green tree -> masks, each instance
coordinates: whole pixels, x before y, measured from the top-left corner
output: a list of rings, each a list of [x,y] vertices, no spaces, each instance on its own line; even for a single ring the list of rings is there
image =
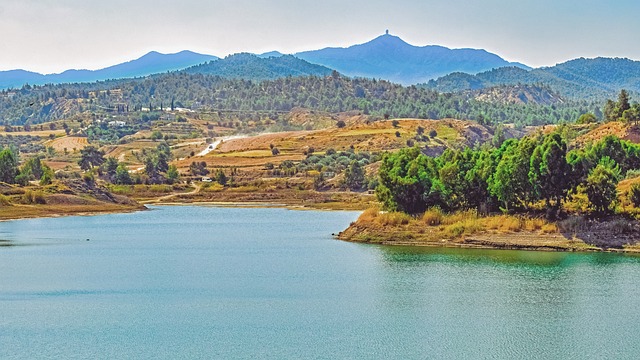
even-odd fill
[[[427,203],[425,200],[429,195],[432,184],[431,177],[428,171],[428,161],[427,157],[421,154],[419,148],[405,148],[393,154],[384,154],[379,172],[379,184],[376,190],[377,197],[382,202],[385,209],[393,211],[402,211],[411,214],[415,214],[426,211]]]
[[[346,187],[354,191],[361,190],[366,182],[365,173],[363,168],[361,164],[357,161],[353,160],[350,164],[345,171],[344,178],[344,183]]]
[[[595,212],[602,214],[611,212],[617,199],[617,185],[620,178],[620,170],[616,163],[611,159],[605,156],[590,173],[587,179],[585,189],[590,203]]]
[[[597,119],[595,115],[591,113],[587,113],[583,114],[577,119],[576,124],[586,124],[597,123],[598,120]]]
[[[609,99],[608,99],[605,104],[603,109],[603,113],[605,121],[608,122],[615,121],[618,119],[617,115],[616,104],[615,102]]]
[[[226,186],[228,181],[228,179],[224,172],[220,169],[219,169],[216,174],[215,181],[221,185]]]
[[[548,208],[559,208],[571,185],[571,168],[566,158],[567,152],[567,147],[565,142],[558,133],[553,133],[545,137],[543,142],[536,147],[531,157],[530,163],[529,180],[532,186],[532,190],[543,199],[544,199]]]
[[[114,181],[116,184],[127,185],[132,184],[133,182],[129,172],[126,166],[122,163],[119,163],[114,173]]]
[[[168,182],[170,183],[174,183],[178,181],[179,181],[180,175],[176,166],[174,165],[169,165],[168,169],[166,173]]]
[[[18,174],[18,163],[17,158],[14,152],[8,148],[4,148],[0,153],[0,182],[10,183],[14,183],[15,179]]]
[[[51,168],[45,165],[42,175],[41,174],[39,185],[43,186],[51,184],[55,174]]]
[[[616,118],[619,119],[623,118],[623,116],[624,112],[630,109],[631,107],[629,100],[629,95],[627,91],[623,89],[622,89],[619,94],[615,109]]]
[[[117,159],[113,157],[107,157],[101,167],[102,170],[110,180],[111,181],[115,181],[113,180],[116,174],[116,171],[119,165],[119,163]]]
[[[82,170],[88,170],[95,166],[99,166],[103,164],[105,160],[103,151],[99,150],[93,146],[88,146],[80,150],[81,154],[81,158],[78,163]]]

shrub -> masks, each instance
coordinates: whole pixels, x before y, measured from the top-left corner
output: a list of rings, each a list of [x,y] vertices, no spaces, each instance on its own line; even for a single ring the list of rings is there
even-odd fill
[[[205,183],[201,189],[201,191],[208,192],[219,192],[224,190],[224,186],[219,184],[220,183],[213,182],[211,183]]]
[[[444,215],[441,209],[437,207],[435,207],[426,211],[422,217],[422,220],[426,225],[431,226],[436,226],[441,224],[443,219]]]
[[[401,225],[405,225],[409,223],[412,219],[412,217],[402,212],[388,212],[380,214],[377,218],[377,221],[379,224],[387,226],[388,225],[394,226]]]
[[[44,193],[40,191],[38,191],[26,190],[23,196],[23,201],[28,204],[44,204],[46,203]]]
[[[172,192],[172,187],[168,185],[154,184],[155,185],[150,185],[149,190],[150,192],[157,193],[168,193]]]
[[[128,195],[133,193],[133,186],[127,185],[111,185],[109,188],[110,192],[120,195]]]
[[[628,197],[635,207],[640,207],[640,183],[636,183],[631,186],[631,187],[628,193]]]
[[[6,196],[2,194],[0,194],[0,205],[3,206],[11,206],[11,202],[9,198],[9,197]]]
[[[358,221],[367,222],[371,222],[375,220],[378,216],[380,214],[380,210],[376,207],[371,207],[373,208],[369,208],[366,210],[359,216]]]

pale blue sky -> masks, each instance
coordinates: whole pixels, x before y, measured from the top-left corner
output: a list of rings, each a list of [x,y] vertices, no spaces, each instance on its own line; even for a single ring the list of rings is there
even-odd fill
[[[534,67],[549,66],[577,57],[625,57],[640,60],[640,0],[528,0],[524,1],[492,0],[467,1],[451,0],[340,1],[336,0],[237,0],[233,1],[161,0],[0,0],[0,70],[19,68],[41,72],[57,72],[70,68],[99,68],[136,58],[149,51],[174,52],[186,49],[218,56],[244,51],[256,53],[277,50],[288,53],[331,46],[347,46],[368,41],[388,29],[411,44],[422,46],[435,44],[455,48],[466,47],[487,49],[511,61],[519,61]]]

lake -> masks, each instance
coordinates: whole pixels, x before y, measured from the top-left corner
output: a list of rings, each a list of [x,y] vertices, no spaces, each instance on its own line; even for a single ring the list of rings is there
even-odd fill
[[[0,316],[0,359],[126,359],[467,359],[605,359],[636,359],[640,357],[640,257],[613,254],[585,254],[484,250],[387,247],[341,242],[331,237],[357,218],[358,212],[295,211],[279,208],[235,208],[196,206],[152,206],[150,211],[96,216],[31,219],[0,223]]]

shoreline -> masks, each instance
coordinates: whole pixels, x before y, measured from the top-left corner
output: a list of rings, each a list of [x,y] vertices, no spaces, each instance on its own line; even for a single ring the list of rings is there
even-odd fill
[[[640,253],[640,242],[635,241],[621,244],[620,242],[630,238],[636,239],[640,238],[634,234],[623,236],[612,233],[598,233],[596,229],[575,233],[557,231],[546,233],[539,231],[518,230],[514,231],[480,230],[458,236],[444,237],[440,229],[415,222],[402,224],[380,224],[373,221],[360,220],[351,223],[349,227],[333,237],[338,240],[356,243],[389,246],[428,247],[511,250],[559,252],[601,252],[635,254]],[[595,226],[608,225],[612,220],[597,221]],[[610,244],[606,245],[607,240]]]
[[[53,212],[45,206],[34,207],[26,210],[32,210],[29,212],[17,212],[14,214],[6,214],[4,211],[0,212],[0,223],[4,222],[30,219],[45,218],[54,218],[70,216],[92,216],[123,213],[132,213],[140,211],[148,211],[147,207],[143,205],[134,207],[130,206],[107,207],[97,208],[93,206],[78,206],[76,209],[68,210],[64,212]],[[11,207],[15,207],[18,205],[14,205]]]
[[[416,228],[414,224],[380,226],[380,225],[358,220],[350,224],[348,228],[336,234],[331,234],[334,239],[348,242],[388,246],[456,248],[561,252],[599,252],[640,254],[640,246],[636,245],[617,247],[600,247],[586,242],[574,235],[568,236],[559,232],[547,233],[528,231],[520,231],[501,233],[490,231],[483,231],[456,238],[434,238],[428,227]],[[63,212],[56,208],[45,205],[15,205],[0,209],[0,222],[40,218],[52,218],[68,216],[92,216],[123,213],[130,213],[150,210],[148,206],[205,206],[239,208],[282,208],[301,211],[359,211],[348,209],[314,207],[311,203],[303,205],[278,202],[242,201],[199,201],[184,202],[168,201],[155,203],[141,204],[136,206],[126,205],[83,205],[67,206]]]

